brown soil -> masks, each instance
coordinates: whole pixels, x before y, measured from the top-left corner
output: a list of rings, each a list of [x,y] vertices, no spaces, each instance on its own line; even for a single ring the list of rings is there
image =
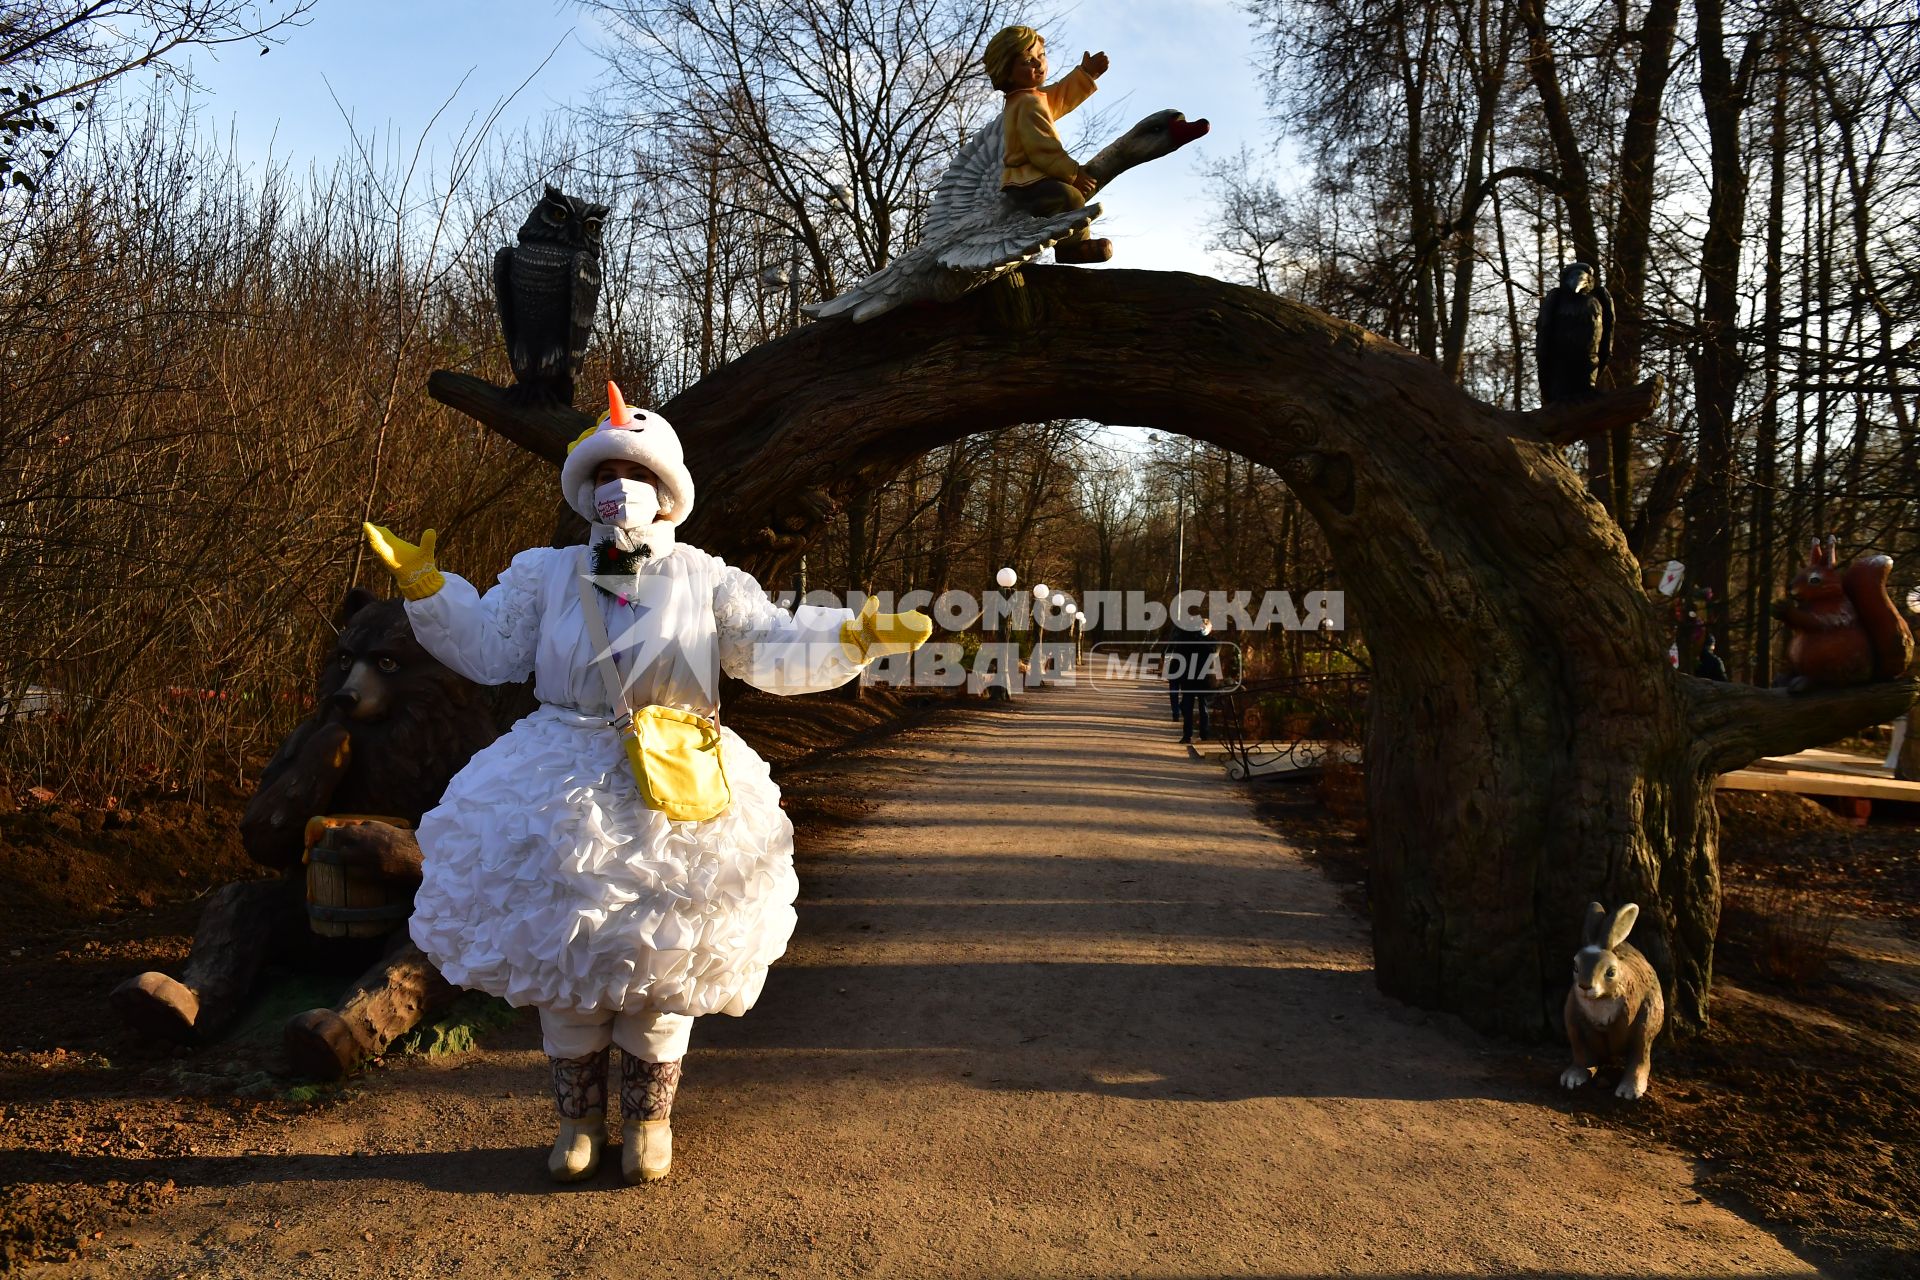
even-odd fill
[[[15,913],[0,998],[0,1271],[37,1261],[54,1275],[553,1275],[847,1273],[950,1275],[1804,1274],[1805,1266],[1721,1205],[1761,1218],[1847,1276],[1910,1275],[1916,1238],[1913,995],[1879,980],[1911,946],[1913,828],[1885,821],[1860,833],[1802,805],[1726,813],[1728,908],[1713,1031],[1656,1054],[1653,1095],[1631,1108],[1601,1089],[1559,1091],[1557,1053],[1507,1047],[1379,997],[1366,975],[1364,854],[1353,778],[1250,790],[1283,843],[1251,821],[1248,800],[1119,694],[1069,690],[954,715],[925,700],[733,697],[728,719],[774,762],[799,832],[802,930],[752,1017],[703,1020],[677,1123],[676,1175],[643,1193],[609,1180],[556,1192],[539,1170],[549,1123],[536,1036],[525,1017],[487,1034],[481,1051],[392,1058],[345,1087],[310,1088],[276,1075],[245,1031],[198,1053],[143,1046],[112,1022],[101,996],[125,974],[184,959],[204,883],[235,867],[231,809],[179,814],[140,844],[117,838],[137,826],[23,811],[0,852],[0,894],[35,893],[38,911]],[[1824,966],[1793,954],[1820,930],[1763,931],[1780,892],[1805,915],[1830,898],[1848,904]],[[188,878],[127,872],[128,852],[158,859],[171,847],[195,869]],[[326,978],[278,993],[294,1009],[326,1000]],[[285,1013],[267,1000],[251,1025],[271,1030]],[[1800,987],[1760,975],[1784,956]]]
[[[28,794],[0,810],[0,936],[24,940],[64,926],[115,919],[131,912],[198,896],[219,885],[256,873],[241,846],[234,816],[245,800],[228,793],[209,805],[163,792],[117,799],[111,808],[38,803]]]
[[[1717,797],[1722,827],[1722,878],[1729,898],[1754,898],[1776,889],[1813,893],[1832,911],[1849,918],[1920,920],[1920,806],[1876,801],[1871,822],[1862,828],[1808,798],[1774,793],[1728,792]]]
[[[79,1237],[78,1257],[44,1265],[46,1275],[580,1276],[777,1274],[1267,1276],[1278,1274],[1804,1275],[1808,1267],[1765,1232],[1695,1193],[1689,1165],[1663,1146],[1566,1116],[1551,1081],[1454,1021],[1398,1006],[1373,990],[1364,928],[1323,878],[1266,829],[1216,770],[1173,742],[1158,695],[1065,688],[811,761],[784,780],[801,811],[810,795],[857,795],[869,808],[856,826],[807,825],[799,932],[750,1017],[702,1019],[675,1115],[676,1170],[663,1184],[630,1190],[608,1173],[575,1189],[552,1188],[542,1168],[552,1123],[536,1029],[523,1016],[466,1052],[400,1058],[313,1102],[187,1096],[136,1071],[53,1054],[6,1077],[22,1090],[0,1134],[0,1175],[31,1186],[42,1229]],[[81,1193],[84,1214],[60,1219],[62,1189]]]
[[[357,1087],[310,1087],[284,1074],[276,1029],[293,1011],[333,1003],[345,975],[279,973],[244,1024],[216,1045],[197,1051],[144,1043],[126,1032],[104,1003],[105,993],[127,976],[151,968],[177,972],[190,948],[205,893],[223,884],[260,874],[241,846],[236,823],[246,794],[227,790],[204,804],[164,793],[114,800],[111,808],[44,803],[28,792],[0,799],[0,1050],[0,1274],[28,1261],[70,1259],[111,1222],[163,1209],[176,1192],[171,1177],[134,1175],[161,1158],[191,1158],[208,1143],[354,1097]],[[835,695],[783,699],[738,686],[727,697],[728,724],[750,741],[781,778],[843,751],[952,713],[953,699],[874,688],[855,701]],[[784,789],[801,851],[862,816],[867,805],[833,782],[830,769]],[[79,1167],[62,1157],[127,1159],[127,1177],[60,1176]]]
[[[1624,1105],[1599,1088],[1561,1095],[1555,1104],[1575,1121],[1645,1133],[1695,1156],[1701,1190],[1741,1205],[1845,1275],[1893,1279],[1920,1271],[1920,1110],[1912,1104],[1911,1082],[1920,1064],[1920,818],[1909,806],[1877,805],[1873,822],[1860,828],[1811,800],[1789,795],[1731,792],[1718,795],[1724,901],[1709,1030],[1656,1051],[1653,1090],[1639,1105]],[[1339,885],[1351,906],[1364,910],[1367,858],[1356,823],[1339,802],[1344,786],[1301,782],[1257,787],[1258,810]],[[1560,1064],[1558,1052],[1542,1049],[1530,1069],[1545,1080]]]

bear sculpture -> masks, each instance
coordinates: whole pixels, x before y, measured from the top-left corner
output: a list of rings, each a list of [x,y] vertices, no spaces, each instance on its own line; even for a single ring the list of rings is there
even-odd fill
[[[317,683],[315,712],[287,737],[266,768],[241,821],[243,843],[253,859],[279,876],[227,885],[214,894],[197,927],[191,954],[179,979],[149,971],[119,984],[109,999],[126,1022],[143,1035],[187,1044],[214,1040],[244,1008],[269,964],[361,973],[333,1008],[303,1011],[284,1027],[288,1056],[299,1073],[329,1080],[349,1073],[453,997],[453,990],[410,941],[403,914],[420,876],[420,852],[411,831],[457,771],[498,733],[497,696],[434,660],[414,639],[403,605],[354,588],[342,603],[337,640]],[[403,822],[335,822],[324,836],[332,859],[354,874],[389,886],[394,926],[383,937],[322,937],[310,926],[304,861],[309,820],[330,815],[375,815]]]

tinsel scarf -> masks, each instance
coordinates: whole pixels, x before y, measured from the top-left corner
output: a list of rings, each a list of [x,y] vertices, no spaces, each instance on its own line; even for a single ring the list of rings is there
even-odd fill
[[[675,545],[674,526],[663,520],[649,526],[624,529],[595,524],[589,534],[591,572],[597,588],[612,598],[620,599],[618,587],[622,582],[631,582],[636,574],[649,563],[656,563],[671,553]]]
[[[610,538],[597,543],[593,549],[593,574],[597,577],[630,577],[636,573],[641,565],[652,558],[651,549],[644,545],[629,551],[619,550]],[[607,589],[599,587],[604,593]]]

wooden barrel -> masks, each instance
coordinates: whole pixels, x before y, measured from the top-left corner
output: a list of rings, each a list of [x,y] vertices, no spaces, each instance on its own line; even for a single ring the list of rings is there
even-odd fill
[[[340,850],[332,844],[332,833],[344,827],[371,822],[411,830],[413,825],[404,819],[375,815],[320,815],[309,820],[304,832],[308,914],[313,932],[326,937],[376,937],[391,932],[411,913],[413,887],[342,864]]]

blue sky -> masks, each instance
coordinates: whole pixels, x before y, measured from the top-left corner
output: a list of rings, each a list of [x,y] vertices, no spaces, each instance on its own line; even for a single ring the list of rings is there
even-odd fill
[[[246,46],[196,63],[202,118],[211,132],[234,139],[243,158],[263,161],[270,153],[302,172],[310,162],[329,162],[348,146],[347,109],[361,133],[376,128],[409,149],[444,102],[466,81],[433,136],[447,140],[530,77],[551,49],[553,57],[503,115],[496,131],[509,134],[585,94],[601,71],[590,21],[575,6],[546,0],[320,0],[309,23],[264,57]],[[1116,182],[1099,229],[1115,242],[1115,267],[1217,272],[1205,247],[1211,205],[1199,164],[1204,158],[1233,156],[1243,144],[1263,154],[1270,141],[1246,17],[1231,0],[1134,0],[1082,5],[1045,31],[1057,71],[1077,60],[1081,49],[1104,49],[1113,63],[1094,102],[1109,112],[1118,128],[1164,106],[1212,121],[1211,136]]]

